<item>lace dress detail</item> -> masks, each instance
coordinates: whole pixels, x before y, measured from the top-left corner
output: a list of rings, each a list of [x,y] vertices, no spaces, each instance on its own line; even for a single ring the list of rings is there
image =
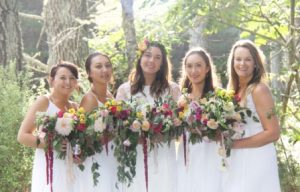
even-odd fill
[[[170,148],[166,143],[162,145],[157,148],[156,152],[152,151],[148,154],[148,160],[149,192],[177,192],[176,178],[177,170],[176,172],[177,164],[176,166],[175,143],[171,142]],[[138,145],[137,150],[136,177],[134,177],[133,182],[130,187],[126,188],[125,190],[125,186],[123,191],[134,192],[146,192],[146,187],[144,176],[144,165],[142,145]],[[130,85],[128,81],[119,87],[117,94],[116,99],[121,100],[127,100],[131,98],[130,89]],[[150,103],[154,103],[154,98],[150,94],[150,86],[144,86],[143,94],[140,92],[131,97]],[[167,95],[171,95],[176,102],[181,94],[179,87],[176,83],[170,82],[170,89],[165,91],[162,97],[166,97]]]
[[[234,149],[232,150],[230,158],[228,159],[229,167],[227,171],[223,173],[222,192],[264,192],[268,191],[273,192],[280,192],[280,187],[276,154],[274,143],[270,143],[261,147],[240,149]],[[244,137],[249,137],[259,133],[263,131],[263,128],[260,122],[255,122],[250,118],[246,118],[247,124],[245,124],[245,133]],[[246,97],[246,103],[248,108],[258,117],[251,93]]]

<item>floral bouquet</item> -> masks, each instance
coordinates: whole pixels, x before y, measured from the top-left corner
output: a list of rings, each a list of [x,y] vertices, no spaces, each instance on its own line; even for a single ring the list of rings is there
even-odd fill
[[[205,126],[202,130],[202,135],[203,139],[208,140],[220,141],[220,146],[219,153],[223,158],[223,165],[226,166],[225,158],[230,156],[230,152],[232,144],[235,139],[240,139],[244,134],[244,130],[242,124],[246,123],[245,119],[246,115],[250,117],[253,115],[250,110],[246,108],[239,105],[240,98],[231,90],[217,89],[216,88],[215,92],[211,92],[207,94],[205,99],[202,99],[202,103],[201,101],[200,104],[203,108],[202,115],[203,123]]]
[[[68,141],[68,137],[73,130],[76,120],[73,115],[69,112],[60,111],[56,114],[51,116],[44,112],[40,112],[36,114],[36,124],[38,128],[38,138],[43,138],[46,144],[45,151],[46,160],[47,184],[50,184],[51,190],[52,191],[53,168],[53,161],[54,159],[53,154],[54,156],[53,148],[57,153],[57,157],[61,159],[65,159],[67,154],[66,155],[66,151],[61,151],[62,145],[66,139]],[[37,146],[40,142],[40,139],[37,140]],[[69,109],[72,111],[73,109]]]
[[[119,116],[116,122],[118,122],[118,119],[122,119],[123,123],[122,126],[120,123],[116,123],[118,128],[117,133],[114,140],[116,145],[115,149],[114,154],[117,159],[119,163],[118,168],[118,178],[120,182],[129,184],[128,186],[131,184],[132,180],[136,173],[135,167],[136,165],[136,159],[137,153],[136,148],[139,142],[140,134],[141,134],[141,130],[145,129],[149,129],[149,123],[145,120],[145,116],[142,111],[141,104],[137,100],[131,99],[129,101],[123,102],[122,110],[126,111],[127,116]]]

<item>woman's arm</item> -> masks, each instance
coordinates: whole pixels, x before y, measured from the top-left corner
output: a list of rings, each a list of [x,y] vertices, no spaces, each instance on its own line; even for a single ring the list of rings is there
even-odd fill
[[[279,139],[280,133],[280,129],[278,120],[274,111],[275,108],[273,100],[271,93],[269,89],[266,85],[261,83],[256,86],[252,92],[252,97],[261,123],[263,128],[263,131],[255,135],[235,141],[233,145],[233,148],[247,148],[260,147],[275,141]]]
[[[43,148],[45,145],[43,139],[38,136],[33,135],[33,133],[36,128],[35,122],[36,118],[36,113],[39,112],[43,112],[47,110],[49,103],[48,98],[44,96],[40,96],[30,107],[26,114],[24,119],[19,130],[17,138],[18,142],[25,145],[26,146]],[[40,139],[41,143],[37,146],[37,140]]]

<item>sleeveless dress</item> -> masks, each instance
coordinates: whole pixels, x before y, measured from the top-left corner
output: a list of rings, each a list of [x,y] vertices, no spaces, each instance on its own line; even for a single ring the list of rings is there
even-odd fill
[[[46,162],[45,153],[44,149],[37,148],[35,151],[32,174],[32,180],[31,191],[34,192],[50,192],[50,185],[47,185],[46,178]],[[53,192],[73,192],[73,185],[72,181],[68,181],[67,173],[67,169],[65,160],[63,160],[56,158],[57,154],[55,150],[54,149],[53,172]],[[46,113],[50,115],[54,115],[61,110],[54,104],[49,100],[49,104]]]
[[[186,156],[187,160],[187,164],[185,166],[184,157],[184,149],[182,140],[179,146],[177,170],[177,180],[178,192],[221,192],[221,178],[222,174],[221,169],[221,157],[218,153],[219,145],[214,141],[203,141],[199,143],[193,144],[188,142],[188,134],[187,137],[186,149],[187,151]]]
[[[116,189],[117,179],[117,162],[114,156],[113,152],[113,141],[109,141],[108,146],[108,153],[106,153],[105,146],[103,146],[103,151],[92,156],[87,158],[83,163],[83,164],[85,168],[82,172],[78,167],[76,170],[76,174],[78,175],[78,179],[76,180],[75,191],[86,192],[116,192],[120,191],[121,187],[117,188]],[[94,185],[92,171],[91,173],[91,169],[93,162],[97,162],[100,166],[98,170],[100,177],[98,177],[98,181],[97,185]],[[104,104],[97,100],[98,104],[98,106],[102,106]]]
[[[172,141],[169,148],[168,144],[164,144],[153,150],[148,154],[148,192],[177,192],[176,180],[176,176],[177,172],[175,148],[175,143],[176,142]],[[136,176],[134,177],[133,182],[130,186],[126,188],[123,186],[123,191],[132,192],[146,192],[146,187],[144,173],[144,158],[143,154],[142,145],[138,145],[137,148]],[[116,99],[121,100],[127,100],[131,98],[130,89],[130,85],[128,81],[119,87]],[[150,94],[150,86],[144,86],[143,94],[139,92],[132,97],[154,104],[154,98]],[[163,95],[163,97],[169,94],[171,94],[174,100],[177,101],[181,93],[178,85],[170,81],[170,92],[166,91]]]
[[[273,143],[269,143],[261,147],[253,148],[237,149],[233,149],[230,156],[228,160],[229,166],[228,170],[223,173],[222,191],[225,192],[280,192],[280,185],[278,173],[278,169],[276,155],[276,151]],[[250,118],[246,118],[247,124],[245,124],[245,137],[249,137],[263,131],[263,128],[260,122],[255,122]],[[251,94],[247,96],[247,106],[253,113],[257,117],[258,117],[254,103]]]

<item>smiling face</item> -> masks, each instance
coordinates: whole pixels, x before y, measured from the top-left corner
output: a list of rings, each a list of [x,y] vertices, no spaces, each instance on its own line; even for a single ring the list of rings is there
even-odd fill
[[[240,80],[247,81],[247,82],[251,80],[252,78],[255,67],[255,63],[253,58],[249,50],[250,49],[248,49],[244,47],[237,47],[234,52],[233,57],[233,67]]]
[[[162,64],[162,54],[161,50],[157,47],[150,47],[144,52],[142,56],[140,65],[141,65],[142,70],[145,75],[157,75],[155,74],[159,71]]]
[[[210,69],[207,65],[204,60],[199,54],[195,53],[190,55],[186,58],[185,68],[186,74],[188,78],[192,84],[200,84],[205,83],[205,79],[207,74]]]
[[[110,82],[112,75],[112,65],[107,57],[102,55],[97,55],[91,59],[91,63],[90,67],[89,78],[94,82],[106,84]]]
[[[73,73],[67,68],[65,67],[59,67],[56,72],[54,76],[55,77],[50,77],[50,84],[54,91],[56,91],[64,95],[69,96],[75,88],[77,84],[77,80]]]

